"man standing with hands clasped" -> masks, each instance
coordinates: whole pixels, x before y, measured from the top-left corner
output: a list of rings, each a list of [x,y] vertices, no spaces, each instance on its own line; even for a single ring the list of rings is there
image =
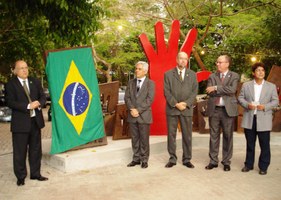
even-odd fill
[[[210,160],[209,164],[204,169],[210,170],[214,168],[218,167],[218,159],[220,140],[220,129],[222,129],[223,136],[222,149],[222,160],[221,162],[224,166],[224,171],[229,171],[231,170],[230,166],[233,153],[233,138],[234,120],[238,113],[238,106],[236,96],[237,87],[239,80],[239,75],[234,72],[229,70],[231,63],[231,58],[227,55],[219,56],[216,62],[217,72],[211,74],[208,80],[206,91],[209,95],[207,106],[207,112],[206,112],[209,117],[210,133],[209,154]]]
[[[14,72],[15,76],[6,85],[5,89],[6,95],[5,95],[8,106],[12,109],[12,116],[11,125],[13,149],[13,160],[14,172],[17,178],[17,185],[21,186],[25,184],[25,179],[27,175],[26,162],[27,151],[30,168],[30,179],[41,181],[45,181],[49,179],[42,176],[40,172],[41,166],[42,151],[41,140],[41,130],[44,126],[44,121],[41,107],[46,103],[46,98],[39,80],[29,77],[28,67],[25,61],[20,60],[15,63]]]
[[[244,83],[241,90],[240,94],[238,98],[239,102],[244,109],[243,117],[241,126],[243,127],[247,144],[246,153],[246,158],[244,163],[244,167],[242,168],[242,172],[248,172],[254,168],[255,151],[255,147],[256,139],[258,136],[261,151],[259,157],[258,166],[260,170],[259,173],[261,175],[266,175],[268,167],[270,163],[270,132],[272,128],[272,109],[277,106],[279,102],[278,97],[276,86],[273,84],[264,80],[265,74],[265,65],[262,63],[255,63],[252,67],[252,73],[254,77],[254,80]]]
[[[166,100],[166,113],[168,129],[168,151],[170,156],[169,161],[165,166],[166,168],[170,168],[176,165],[177,161],[176,150],[176,136],[177,132],[178,122],[180,122],[180,124],[182,135],[182,146],[183,152],[182,161],[183,165],[189,168],[194,168],[194,165],[190,162],[192,157],[192,124],[193,108],[193,104],[196,98],[198,91],[198,84],[195,72],[188,68],[187,69],[188,59],[188,55],[184,52],[179,52],[176,59],[177,61],[177,67],[174,68],[166,72],[164,76],[164,93]]]
[[[141,168],[147,168],[150,150],[149,145],[150,125],[152,122],[152,116],[151,105],[154,99],[155,91],[155,85],[153,81],[149,79],[146,75],[148,71],[148,64],[140,60],[135,67],[135,74],[136,78],[129,81],[128,85],[125,92],[125,101],[128,111],[128,121],[131,133],[132,138],[133,160],[126,167],[133,167],[141,164]]]

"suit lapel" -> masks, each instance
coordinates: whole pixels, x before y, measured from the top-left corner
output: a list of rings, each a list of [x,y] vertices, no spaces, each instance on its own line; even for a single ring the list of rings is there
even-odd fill
[[[136,85],[137,83],[137,78],[135,78],[132,83],[133,84],[132,87],[133,93],[136,97],[137,93]]]
[[[220,73],[218,72],[216,72],[216,76],[215,77],[217,85],[221,85]]]
[[[140,88],[138,96],[140,96],[146,86],[147,82],[148,82],[148,78],[146,77],[143,82],[141,88]]]
[[[28,79],[29,88],[29,92],[31,100],[34,99],[31,97],[33,97],[35,89],[34,86],[35,88],[34,82],[33,84],[32,80]]]
[[[265,97],[266,92],[268,89],[268,85],[266,81],[264,81],[264,83],[262,87],[261,94],[259,100],[259,102],[261,102],[263,98],[264,97]]]
[[[23,87],[20,81],[16,76],[15,78],[15,83],[17,87],[18,89],[19,87],[19,91],[23,94],[22,95],[26,97],[26,98],[28,101],[28,97],[27,97]]]
[[[175,67],[173,72],[173,76],[177,79],[175,80],[178,80],[178,82],[182,83],[182,82],[179,77],[178,70],[177,72],[177,67]]]
[[[254,85],[254,81],[251,81],[249,85],[250,88],[249,89],[247,92],[249,92],[251,96],[252,101],[256,100],[255,99]]]

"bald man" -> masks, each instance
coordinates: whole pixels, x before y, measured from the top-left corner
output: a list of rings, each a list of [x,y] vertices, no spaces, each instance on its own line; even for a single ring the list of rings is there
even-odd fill
[[[168,162],[165,167],[170,168],[177,164],[176,147],[176,138],[178,123],[179,122],[181,127],[182,135],[182,144],[183,152],[182,161],[183,165],[189,168],[194,168],[194,165],[190,161],[192,157],[192,126],[193,106],[196,96],[198,92],[198,85],[195,72],[191,70],[187,67],[188,61],[188,55],[184,52],[179,52],[176,59],[177,63],[176,67],[166,72],[164,76],[164,93],[166,100],[166,114],[168,129],[168,150],[170,157]]]
[[[5,97],[8,105],[12,110],[12,117],[11,126],[13,149],[13,164],[15,176],[17,177],[17,185],[22,187],[25,183],[25,179],[27,175],[26,162],[27,151],[28,153],[28,159],[30,167],[30,179],[41,181],[45,181],[49,179],[40,174],[42,152],[41,141],[41,130],[44,126],[44,121],[41,108],[45,103],[46,99],[40,81],[34,78],[28,77],[29,74],[27,62],[20,60],[15,63],[13,71],[15,75],[5,86]]]

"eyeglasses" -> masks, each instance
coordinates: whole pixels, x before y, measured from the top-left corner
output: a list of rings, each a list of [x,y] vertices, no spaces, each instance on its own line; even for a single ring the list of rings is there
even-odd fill
[[[216,61],[215,64],[218,64],[227,63],[229,62],[224,62]]]
[[[18,67],[20,68],[15,68],[18,70],[28,70],[28,67]]]

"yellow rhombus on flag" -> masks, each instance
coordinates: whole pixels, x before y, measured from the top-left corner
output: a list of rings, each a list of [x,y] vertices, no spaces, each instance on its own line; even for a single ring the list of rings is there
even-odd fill
[[[100,99],[100,95],[95,67],[91,47],[81,47],[79,48],[57,50],[48,53],[47,58],[46,72],[48,80],[48,84],[51,98],[52,128],[52,137],[51,154],[56,154],[104,137],[104,125],[103,116]]]

